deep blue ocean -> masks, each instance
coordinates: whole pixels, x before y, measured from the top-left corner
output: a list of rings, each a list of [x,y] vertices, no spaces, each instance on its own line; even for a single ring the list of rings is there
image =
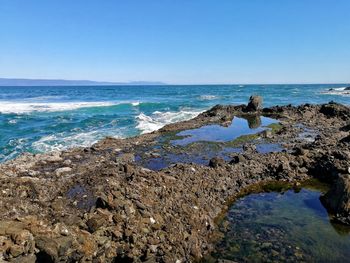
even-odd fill
[[[34,153],[65,149],[75,146],[89,146],[106,136],[123,138],[153,131],[169,123],[189,119],[217,104],[236,104],[247,103],[251,94],[262,95],[265,106],[292,104],[297,105],[305,103],[325,103],[333,100],[345,104],[350,104],[350,92],[344,90],[344,84],[330,85],[207,85],[185,86],[104,86],[36,87],[0,87],[0,161],[5,161],[11,159],[24,152],[30,152]],[[332,87],[336,90],[329,91]]]

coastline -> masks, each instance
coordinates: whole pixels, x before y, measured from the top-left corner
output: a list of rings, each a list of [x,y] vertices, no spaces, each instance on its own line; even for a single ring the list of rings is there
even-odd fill
[[[121,261],[126,262],[188,262],[199,260],[213,249],[212,240],[218,230],[215,221],[221,213],[228,208],[229,201],[245,188],[266,181],[282,181],[294,184],[312,178],[316,178],[338,187],[325,196],[325,204],[329,204],[329,209],[336,208],[335,217],[344,223],[349,223],[349,214],[339,212],[345,207],[338,204],[350,199],[340,199],[336,205],[329,202],[329,195],[339,194],[339,187],[349,180],[350,145],[349,133],[350,107],[330,103],[321,105],[279,106],[249,111],[245,105],[235,106],[216,106],[191,120],[168,125],[155,132],[125,139],[107,138],[88,148],[77,148],[62,152],[34,155],[24,155],[0,165],[1,197],[0,211],[3,217],[0,223],[0,235],[6,245],[0,246],[1,258],[8,260],[27,260],[46,262],[95,260],[105,262]],[[167,135],[173,137],[177,132],[215,124],[227,127],[236,117],[249,118],[261,116],[276,118],[281,126],[268,133],[263,131],[257,135],[271,142],[283,144],[284,151],[261,154],[254,149],[254,143],[244,142],[245,150],[232,156],[232,160],[228,161],[218,158],[211,159],[209,165],[190,163],[178,163],[157,171],[142,167],[134,158],[141,152],[150,152],[149,157],[154,159],[154,153],[148,148],[157,144],[160,137]],[[313,142],[298,137],[306,129],[313,129],[316,134]]]

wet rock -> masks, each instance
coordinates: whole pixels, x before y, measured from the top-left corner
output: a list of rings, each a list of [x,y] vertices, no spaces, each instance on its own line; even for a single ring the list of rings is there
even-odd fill
[[[262,103],[263,101],[261,96],[251,96],[249,100],[249,102],[247,106],[247,111],[256,111],[262,108]]]
[[[209,162],[209,167],[216,168],[220,167],[225,165],[226,163],[224,159],[217,157],[212,158]]]
[[[331,212],[335,214],[335,218],[341,222],[346,224],[350,224],[350,174],[340,175],[333,187],[320,199],[323,203]]]

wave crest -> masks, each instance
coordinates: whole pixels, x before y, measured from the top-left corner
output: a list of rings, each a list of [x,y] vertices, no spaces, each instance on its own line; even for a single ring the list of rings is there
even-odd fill
[[[136,118],[136,119],[138,123],[136,127],[138,129],[141,131],[141,134],[152,132],[161,128],[168,124],[172,123],[191,119],[199,115],[199,114],[204,111],[192,110],[194,111],[188,110],[182,110],[178,112],[162,112],[156,111],[150,116],[146,115],[143,113],[139,114]]]
[[[122,104],[130,104],[133,106],[140,106],[140,101],[134,102],[125,101],[127,102],[45,102],[47,103],[41,102],[24,102],[4,101],[0,102],[0,113],[7,114],[13,113],[14,114],[25,114],[35,112],[55,112],[75,110],[82,108],[99,107],[105,107],[114,106]]]
[[[214,95],[203,95],[199,96],[199,99],[202,100],[211,100],[218,99],[221,97]]]

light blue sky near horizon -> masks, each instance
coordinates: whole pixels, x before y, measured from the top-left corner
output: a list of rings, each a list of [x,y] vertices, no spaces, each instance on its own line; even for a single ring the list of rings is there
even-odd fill
[[[0,0],[0,77],[21,78],[87,79],[101,81],[160,81],[172,84],[239,83],[350,83],[350,24],[349,20],[350,0],[162,0],[129,0],[125,1],[111,0]]]

